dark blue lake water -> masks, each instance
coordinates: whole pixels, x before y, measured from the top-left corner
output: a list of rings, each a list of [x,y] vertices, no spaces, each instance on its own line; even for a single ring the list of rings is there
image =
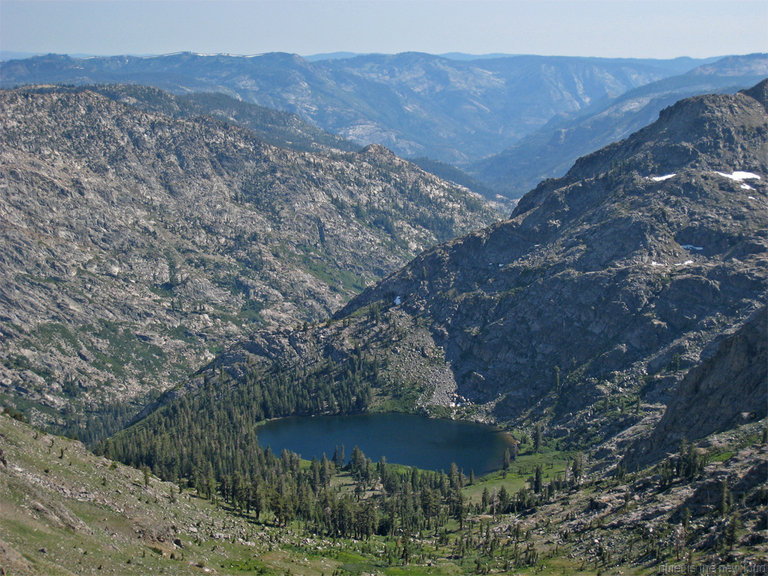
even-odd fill
[[[269,422],[258,428],[259,443],[264,447],[270,446],[274,453],[280,454],[284,448],[297,453],[306,459],[321,458],[323,453],[331,459],[336,446],[344,448],[347,460],[356,445],[375,462],[384,457],[389,462],[433,470],[449,470],[452,461],[467,474],[472,471],[479,475],[502,468],[505,450],[512,445],[510,436],[490,426],[444,419],[431,419],[413,414],[385,413],[359,415],[285,418]]]

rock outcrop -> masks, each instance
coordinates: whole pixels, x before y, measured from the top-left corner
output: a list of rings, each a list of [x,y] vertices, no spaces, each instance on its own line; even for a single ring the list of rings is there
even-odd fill
[[[686,374],[665,413],[650,437],[639,442],[630,452],[626,463],[630,468],[656,460],[668,453],[678,449],[682,441],[694,442],[714,433],[721,432],[749,423],[758,421],[768,416],[768,308],[762,307],[735,330],[729,331],[703,351],[702,355],[705,359]]]

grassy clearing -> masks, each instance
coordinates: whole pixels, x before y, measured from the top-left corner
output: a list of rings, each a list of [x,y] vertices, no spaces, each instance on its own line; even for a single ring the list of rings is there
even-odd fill
[[[489,474],[478,479],[472,484],[465,488],[465,494],[471,502],[476,504],[480,502],[483,491],[487,489],[489,493],[498,490],[503,486],[512,495],[522,488],[530,488],[529,481],[533,476],[537,466],[542,466],[542,477],[545,484],[558,477],[563,476],[571,458],[570,454],[566,452],[554,451],[545,449],[540,453],[521,454],[513,461],[508,471],[500,470]]]

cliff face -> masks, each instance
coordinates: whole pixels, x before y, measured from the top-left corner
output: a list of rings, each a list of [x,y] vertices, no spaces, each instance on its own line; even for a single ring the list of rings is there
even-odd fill
[[[683,101],[666,110],[656,123],[627,139],[580,160],[564,178],[545,182],[522,199],[510,219],[426,251],[405,267],[357,297],[335,315],[333,322],[302,332],[265,332],[217,361],[238,378],[247,363],[311,368],[326,358],[341,358],[357,347],[378,358],[392,381],[412,391],[411,406],[519,425],[541,420],[551,433],[579,445],[594,445],[663,410],[685,373],[702,362],[702,351],[762,305],[768,290],[768,177],[766,82],[750,91],[731,96],[704,96]]]
[[[297,324],[329,315],[365,287],[403,264],[426,247],[494,220],[495,213],[465,189],[441,181],[377,146],[355,152],[308,153],[267,145],[245,130],[208,117],[184,119],[143,111],[87,90],[32,89],[0,92],[0,328],[2,335],[0,389],[42,421],[78,419],[87,405],[98,412],[106,401],[122,407],[179,381],[231,341],[259,327]]]
[[[631,450],[627,460],[629,466],[651,462],[678,448],[683,440],[693,442],[714,433],[731,429],[739,425],[763,419],[768,415],[768,308],[762,307],[742,324],[711,344],[701,355],[706,358],[686,374],[663,416],[649,439],[640,441]]]

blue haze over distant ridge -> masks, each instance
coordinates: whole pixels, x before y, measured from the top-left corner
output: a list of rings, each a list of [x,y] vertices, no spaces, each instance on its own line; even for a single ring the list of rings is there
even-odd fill
[[[360,55],[345,52],[314,55],[306,58],[289,53],[270,53],[252,56],[204,55],[186,52],[156,56],[123,56],[80,58],[52,55],[0,62],[0,87],[42,83],[88,84],[97,83],[147,84],[176,93],[218,92],[267,107],[294,113],[309,123],[361,145],[380,143],[406,158],[428,158],[469,170],[474,177],[506,195],[515,197],[542,178],[557,174],[575,158],[614,140],[614,132],[569,140],[565,162],[557,142],[551,143],[545,132],[555,122],[576,122],[589,110],[598,115],[631,91],[666,80],[671,87],[659,104],[697,93],[722,89],[722,77],[728,77],[728,86],[738,90],[753,84],[768,64],[754,64],[755,57],[727,57],[719,70],[716,59],[677,58],[668,60],[565,57],[491,54],[475,56],[456,52],[438,56],[417,52]],[[514,148],[526,138],[544,139],[545,153],[536,145]],[[642,123],[652,121],[659,109],[649,105]],[[487,159],[507,149],[516,152],[499,157],[499,163]],[[621,120],[612,118],[613,125],[621,125]]]

